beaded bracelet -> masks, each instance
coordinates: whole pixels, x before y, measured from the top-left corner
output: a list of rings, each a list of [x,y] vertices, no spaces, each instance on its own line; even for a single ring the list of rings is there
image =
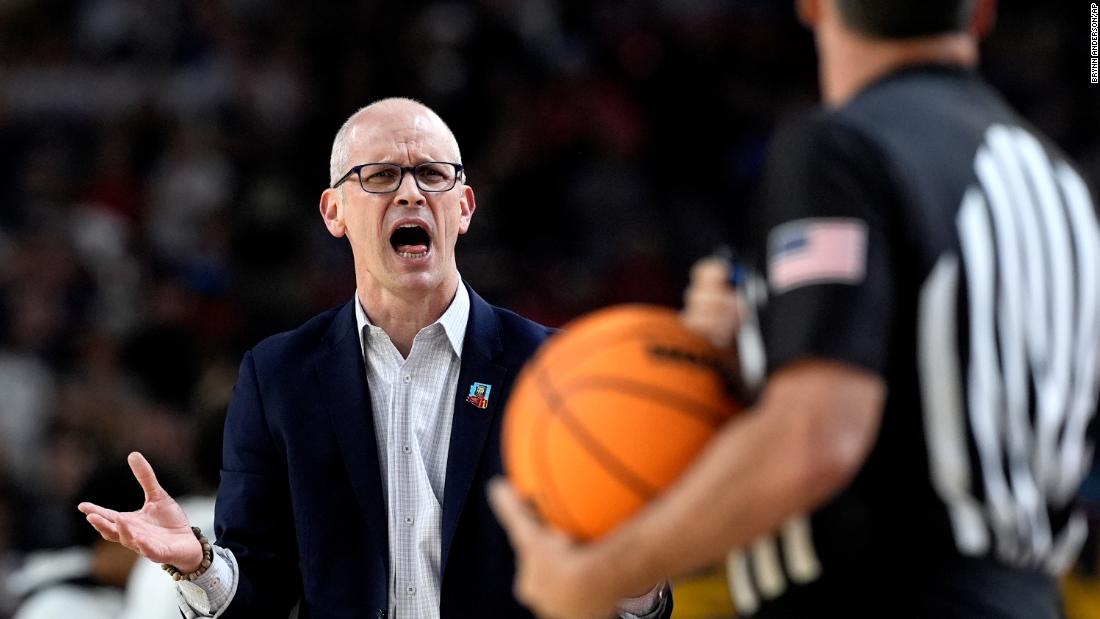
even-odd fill
[[[168,564],[162,564],[161,568],[168,573],[174,581],[193,581],[203,575],[209,568],[213,561],[213,551],[212,546],[209,541],[203,536],[199,527],[191,527],[194,534],[202,546],[203,557],[199,567],[195,571],[188,573],[182,573],[179,569],[172,565]]]

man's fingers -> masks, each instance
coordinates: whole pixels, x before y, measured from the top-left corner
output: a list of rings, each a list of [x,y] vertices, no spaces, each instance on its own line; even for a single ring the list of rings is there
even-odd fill
[[[78,510],[87,515],[95,514],[106,520],[113,522],[118,519],[119,515],[116,511],[102,507],[92,503],[87,502],[83,502],[78,505]]]
[[[730,265],[728,259],[712,256],[698,260],[693,266],[691,272],[691,281],[692,285],[729,285]]]
[[[513,546],[517,548],[524,547],[537,529],[539,521],[509,483],[500,476],[490,481],[488,487],[488,496],[490,504],[498,518],[501,522]]]
[[[96,513],[91,513],[86,516],[86,519],[101,535],[105,539],[112,542],[119,542],[119,531],[117,526],[111,521]]]
[[[166,494],[157,481],[155,474],[151,466],[140,452],[133,452],[126,458],[135,477],[141,486],[145,494],[145,498],[146,502],[153,501],[163,497]]]
[[[725,259],[710,257],[698,261],[692,269],[691,282],[684,292],[684,301],[685,315],[693,320],[701,318],[712,320],[711,315],[716,314],[721,318],[728,316],[730,321],[736,324],[737,318],[737,291],[729,282],[730,265]]]
[[[731,344],[739,324],[741,311],[738,296],[731,287],[717,290],[691,286],[685,295],[685,307],[681,315],[684,324],[691,330],[701,335],[719,348],[725,348]]]
[[[685,293],[685,307],[694,310],[712,310],[736,311],[736,306],[738,302],[738,295],[732,288],[714,289],[706,289],[691,287]]]

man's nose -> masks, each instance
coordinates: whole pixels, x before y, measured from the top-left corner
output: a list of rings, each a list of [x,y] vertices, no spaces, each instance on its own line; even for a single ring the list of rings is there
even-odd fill
[[[426,198],[417,185],[414,177],[412,173],[408,173],[403,175],[394,197],[396,203],[405,206],[424,206],[426,203]]]

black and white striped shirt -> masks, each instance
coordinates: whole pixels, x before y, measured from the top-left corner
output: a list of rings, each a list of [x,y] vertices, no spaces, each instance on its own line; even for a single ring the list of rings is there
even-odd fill
[[[762,200],[749,225],[750,246],[769,293],[759,316],[769,370],[806,356],[838,360],[878,373],[889,387],[881,430],[871,454],[852,484],[818,511],[733,555],[729,571],[741,608],[765,616],[896,616],[1053,618],[1059,615],[1054,575],[1065,569],[1077,554],[1087,529],[1072,500],[1092,461],[1091,421],[1096,412],[1100,354],[1100,228],[1090,191],[1064,155],[1009,109],[976,75],[958,68],[924,65],[900,71],[873,84],[840,109],[819,113],[781,133],[775,140],[764,180]]]

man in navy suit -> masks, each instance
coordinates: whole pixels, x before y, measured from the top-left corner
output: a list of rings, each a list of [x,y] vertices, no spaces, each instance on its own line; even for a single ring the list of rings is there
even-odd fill
[[[216,520],[217,545],[209,544],[159,485],[148,462],[136,452],[128,460],[147,497],[141,511],[122,513],[84,502],[78,507],[103,536],[160,563],[178,581],[180,609],[186,617],[286,617],[298,603],[300,617],[527,617],[530,613],[512,597],[514,559],[508,541],[488,506],[484,486],[502,468],[499,440],[503,402],[520,368],[549,334],[549,329],[485,302],[459,277],[454,254],[457,237],[468,230],[476,205],[453,133],[433,111],[409,99],[383,99],[349,117],[335,138],[330,165],[331,186],[322,193],[319,210],[331,235],[349,239],[355,260],[356,295],[348,304],[317,316],[294,331],[268,338],[245,355],[228,415]],[[672,604],[660,585],[642,596],[620,601],[621,616],[668,616]],[[475,403],[466,397],[475,390],[483,396]]]

